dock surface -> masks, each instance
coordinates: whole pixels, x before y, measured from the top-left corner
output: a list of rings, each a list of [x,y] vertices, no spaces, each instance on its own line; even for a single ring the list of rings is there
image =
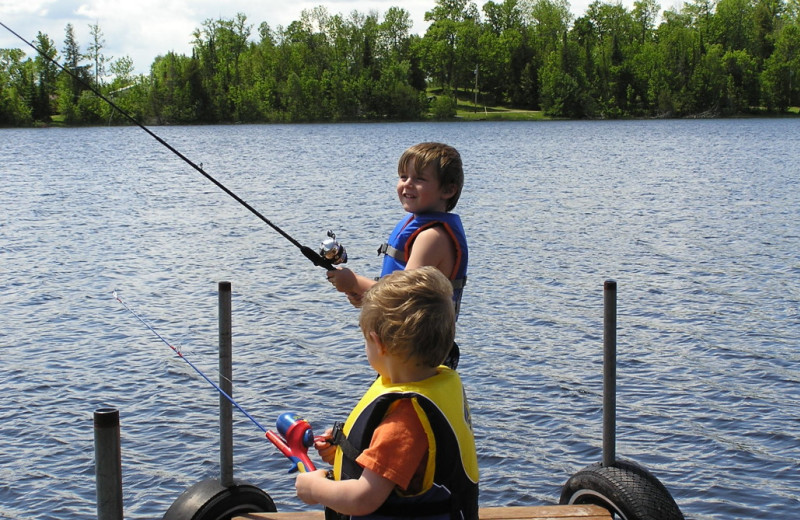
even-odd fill
[[[610,512],[603,507],[592,505],[552,505],[546,506],[494,507],[479,508],[479,519],[484,520],[569,520],[573,519],[582,520],[613,520]],[[251,513],[241,516],[237,516],[232,520],[324,520],[324,511],[314,511],[312,512],[271,513]]]

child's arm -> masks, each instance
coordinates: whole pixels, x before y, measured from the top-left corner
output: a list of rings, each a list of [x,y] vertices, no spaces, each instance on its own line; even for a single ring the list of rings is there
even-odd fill
[[[428,266],[436,267],[449,278],[456,264],[456,250],[451,237],[441,226],[435,226],[421,232],[415,240],[405,270]],[[349,300],[354,306],[359,307],[364,293],[377,282],[373,279],[359,275],[347,268],[339,268],[327,272],[327,278],[335,287],[338,291],[346,293]]]
[[[438,268],[445,276],[450,277],[455,266],[456,262],[456,250],[451,237],[441,225],[426,229],[419,233],[413,244],[405,270],[413,269],[425,266],[433,266]]]
[[[370,514],[376,510],[384,503],[395,486],[393,482],[375,473],[368,469],[364,469],[360,478],[356,480],[345,480],[337,481],[326,479],[326,470],[318,470],[314,472],[297,474],[296,483],[297,496],[307,504],[321,504],[345,515],[358,516]]]

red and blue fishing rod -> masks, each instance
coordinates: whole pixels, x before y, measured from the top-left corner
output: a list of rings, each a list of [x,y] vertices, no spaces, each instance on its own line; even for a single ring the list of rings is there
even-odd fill
[[[202,377],[264,433],[267,439],[271,441],[293,464],[289,472],[298,471],[303,472],[316,470],[314,465],[307,454],[308,448],[314,444],[315,439],[310,424],[295,413],[289,412],[283,413],[277,418],[276,425],[277,433],[271,431],[266,428],[241,406],[225,391],[194,364],[177,348],[168,341],[122,299],[115,290],[111,294],[120,303],[178,356],[185,361]]]
[[[55,65],[97,96],[131,122],[143,130],[227,194],[247,209],[298,248],[314,265],[322,267],[328,270],[333,270],[335,264],[346,262],[347,257],[343,247],[336,242],[331,250],[326,246],[327,240],[323,244],[319,252],[301,244],[295,239],[268,219],[261,213],[207,172],[202,167],[191,160],[120,107],[79,76],[59,63],[54,59],[0,21],[0,25],[35,51],[43,58]],[[327,235],[335,241],[333,234],[329,231]]]

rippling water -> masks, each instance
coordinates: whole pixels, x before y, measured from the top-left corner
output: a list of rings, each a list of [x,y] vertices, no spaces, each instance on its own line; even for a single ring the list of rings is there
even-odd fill
[[[316,125],[155,128],[157,133],[303,244],[316,247],[330,228],[347,247],[352,269],[370,275],[380,270],[375,250],[400,214],[394,191],[396,160],[407,146],[425,140],[446,141],[462,151],[467,183],[458,207],[470,240],[470,275],[459,325],[463,377],[471,398],[482,474],[481,506],[555,504],[564,481],[579,469],[602,458],[602,287],[604,279],[618,280],[617,455],[646,465],[669,489],[686,516],[695,519],[791,518],[800,506],[800,192],[800,123],[796,120]],[[213,376],[217,362],[217,281],[228,280],[233,286],[234,398],[267,427],[283,410],[301,411],[319,432],[343,417],[371,378],[357,326],[357,313],[294,246],[137,128],[0,130],[0,311],[3,317],[0,329],[0,518],[89,518],[96,517],[92,412],[100,407],[119,407],[122,427],[124,505],[126,518],[159,518],[187,486],[219,475],[217,393],[112,297],[113,290],[194,363]],[[281,511],[301,510],[286,462],[244,415],[234,414],[235,476],[268,491]]]

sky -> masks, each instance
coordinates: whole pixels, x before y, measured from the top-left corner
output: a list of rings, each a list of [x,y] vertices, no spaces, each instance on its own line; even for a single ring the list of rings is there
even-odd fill
[[[274,29],[280,26],[286,27],[293,21],[299,20],[302,10],[324,5],[330,14],[341,14],[346,16],[354,10],[364,14],[375,11],[382,17],[390,7],[402,7],[408,11],[413,23],[412,32],[422,35],[428,27],[423,16],[436,5],[436,0],[292,0],[36,0],[0,0],[0,21],[25,39],[33,43],[38,32],[44,32],[62,52],[66,25],[71,22],[78,45],[85,51],[91,40],[89,26],[98,24],[106,42],[102,53],[108,58],[115,59],[125,56],[132,58],[136,73],[147,73],[155,58],[170,51],[190,56],[192,33],[208,19],[233,19],[238,12],[246,15],[248,24],[253,26],[254,37],[261,22],[266,22]],[[16,48],[24,50],[29,57],[33,50],[4,28],[0,27],[0,48]],[[570,0],[570,5],[574,16],[584,15],[591,0]],[[631,8],[634,0],[619,0],[622,5]],[[486,1],[476,0],[479,9]]]

